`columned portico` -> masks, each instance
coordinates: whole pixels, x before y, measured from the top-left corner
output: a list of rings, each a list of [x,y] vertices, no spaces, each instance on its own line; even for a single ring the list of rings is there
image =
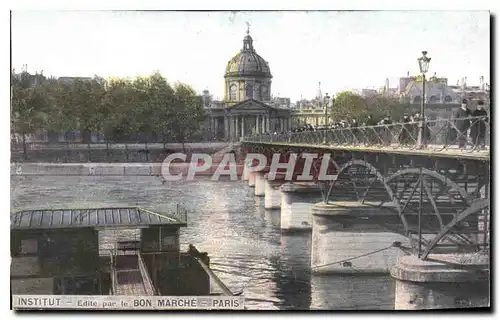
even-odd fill
[[[288,109],[283,109],[275,108],[260,101],[249,99],[224,109],[216,110],[211,110],[211,127],[213,133],[230,140],[237,141],[242,137],[247,135],[277,132],[288,130],[288,126],[290,113]]]
[[[217,137],[223,137],[229,140],[238,141],[241,137],[256,134],[279,132],[290,129],[290,109],[282,108],[273,106],[271,96],[272,77],[269,65],[262,57],[257,54],[253,46],[253,40],[248,31],[243,41],[243,49],[228,62],[224,76],[225,85],[224,100],[217,102],[213,101],[207,112],[209,116],[208,122],[212,134]]]

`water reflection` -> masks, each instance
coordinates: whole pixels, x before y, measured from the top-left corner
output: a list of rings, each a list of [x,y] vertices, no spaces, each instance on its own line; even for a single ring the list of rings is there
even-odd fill
[[[325,276],[313,275],[311,278],[311,297],[312,295],[311,309],[344,310],[384,310],[393,309],[394,303],[394,280],[388,275],[375,276],[371,275],[349,275]]]
[[[292,236],[281,236],[280,241],[280,255],[276,256],[270,257],[271,264],[274,268],[275,281],[277,285],[276,297],[280,299],[280,308],[291,310],[308,310],[311,304],[310,261],[309,249],[311,244],[311,238],[310,234],[303,234]]]

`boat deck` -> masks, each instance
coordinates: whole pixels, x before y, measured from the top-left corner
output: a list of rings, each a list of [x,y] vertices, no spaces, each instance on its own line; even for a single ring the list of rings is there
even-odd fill
[[[141,269],[141,263],[143,263],[138,253],[123,255],[114,255],[114,265],[111,266],[113,295],[128,296],[141,296],[154,295],[155,291],[152,285],[150,277],[143,265]]]

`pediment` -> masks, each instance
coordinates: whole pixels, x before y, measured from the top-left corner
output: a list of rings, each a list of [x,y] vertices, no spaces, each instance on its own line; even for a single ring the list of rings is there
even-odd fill
[[[272,109],[271,107],[261,102],[254,100],[250,99],[236,104],[230,107],[230,110],[235,111],[247,111],[251,110],[262,111],[267,111]]]

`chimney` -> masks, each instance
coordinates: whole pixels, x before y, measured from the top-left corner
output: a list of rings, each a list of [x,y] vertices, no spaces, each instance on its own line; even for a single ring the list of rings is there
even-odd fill
[[[484,78],[482,75],[480,78],[480,90],[484,91],[485,89]]]
[[[388,92],[389,90],[389,80],[390,79],[386,78],[385,83],[385,91]]]
[[[409,71],[407,71],[407,77],[411,76],[409,75]]]

